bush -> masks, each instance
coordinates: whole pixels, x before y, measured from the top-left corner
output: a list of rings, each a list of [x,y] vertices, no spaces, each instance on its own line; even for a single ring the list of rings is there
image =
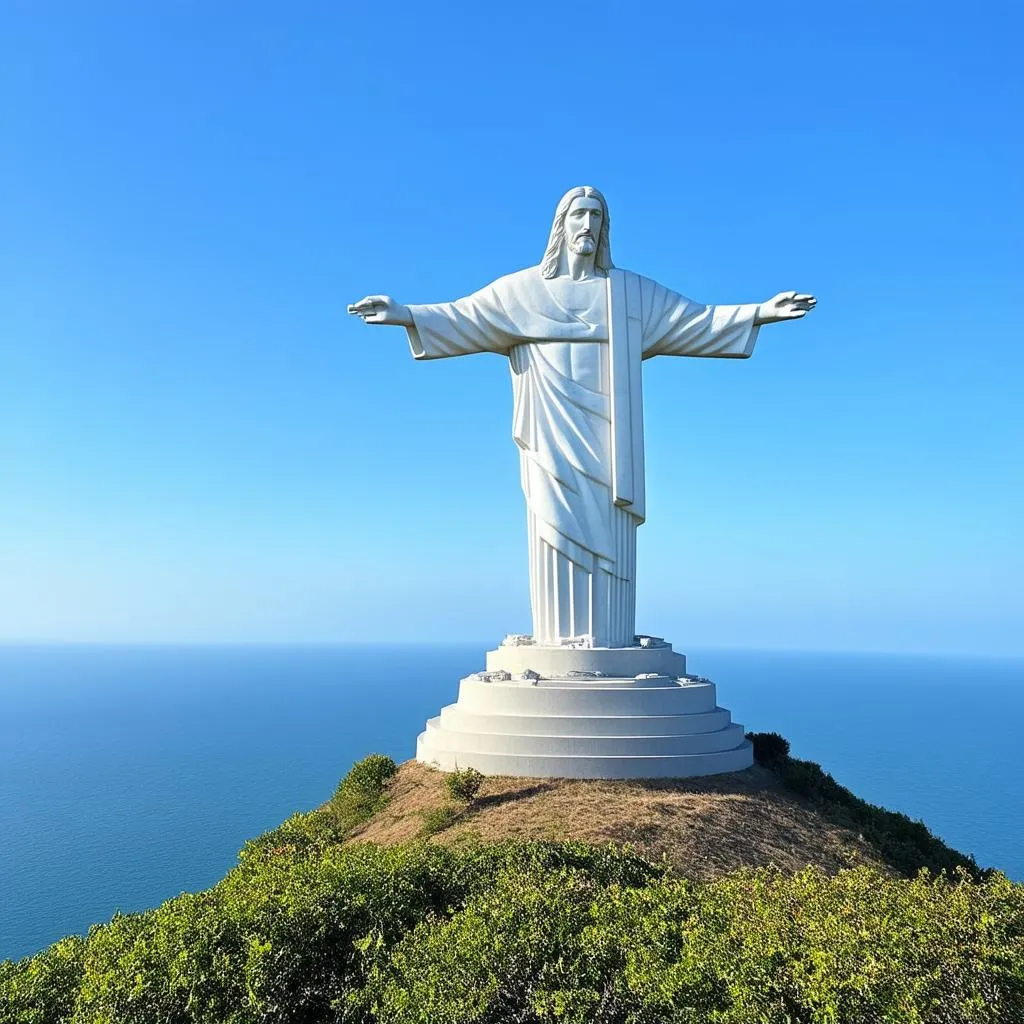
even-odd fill
[[[816,763],[788,757],[774,769],[789,790],[808,799],[826,814],[858,831],[887,863],[907,877],[913,877],[923,866],[935,871],[963,870],[979,881],[991,872],[979,867],[972,857],[964,855],[948,846],[932,834],[923,822],[911,820],[907,815],[865,802],[839,783]]]
[[[377,754],[372,754],[353,765],[349,772],[341,781],[329,804],[336,828],[343,835],[370,818],[387,803],[387,785],[398,770],[392,758]]]
[[[675,878],[627,852],[579,843],[504,843],[454,849],[423,843],[384,848],[368,844],[306,848],[289,855],[246,855],[219,885],[204,893],[186,894],[144,914],[126,915],[17,963],[0,963],[0,1020],[24,1024],[422,1024],[429,1022],[617,1024],[712,1021],[718,1024],[753,1024],[915,1021],[919,1024],[997,1024],[1024,1019],[1024,888],[998,875],[976,884],[966,874],[899,879],[862,867],[831,877],[814,868],[790,876],[771,869],[738,872],[701,886]]]
[[[372,754],[354,764],[340,785],[352,791],[357,791],[370,795],[379,795],[397,772],[397,766],[393,759],[384,755]]]
[[[759,764],[770,767],[780,764],[788,758],[790,749],[790,742],[777,733],[771,732],[767,733],[747,733],[746,737],[752,744],[755,761]]]
[[[663,878],[641,888],[602,885],[586,872],[567,868],[554,872],[527,867],[507,870],[450,915],[424,920],[374,961],[359,999],[375,1020],[398,1024],[437,1022],[620,1024],[711,1021],[721,1024],[832,1024],[836,1022],[915,1021],[921,1024],[1001,1024],[1024,1019],[1024,889],[1001,877],[979,886],[964,877],[897,880],[862,867],[831,878],[814,868],[790,876],[769,869],[741,872],[702,886]]]
[[[810,801],[825,815],[858,832],[888,864],[907,877],[912,877],[923,867],[936,871],[965,870],[978,881],[990,873],[979,868],[974,859],[949,847],[931,833],[925,825],[906,816],[866,802],[840,784],[817,763],[790,757],[790,743],[779,733],[747,733],[753,747],[756,761],[774,772],[789,791]]]
[[[484,780],[483,774],[471,767],[463,768],[446,775],[444,782],[445,788],[449,795],[454,799],[470,802],[475,798]]]
[[[0,962],[0,1020],[20,1024],[52,1024],[70,1019],[82,981],[86,940],[76,935],[61,940],[37,955],[17,962],[7,961]]]
[[[446,805],[423,812],[424,825],[423,830],[424,835],[431,835],[443,831],[455,822],[460,816],[460,809],[451,805]]]

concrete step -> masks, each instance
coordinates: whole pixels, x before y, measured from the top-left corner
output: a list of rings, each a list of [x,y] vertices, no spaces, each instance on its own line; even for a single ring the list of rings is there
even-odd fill
[[[451,704],[440,710],[441,726],[452,731],[544,736],[667,736],[714,732],[729,726],[731,719],[730,713],[726,708],[717,707],[712,710],[693,714],[669,715],[593,716],[487,714],[470,711],[458,704]]]
[[[603,778],[607,779],[692,777],[744,770],[753,764],[753,753],[750,743],[744,739],[738,746],[729,750],[694,754],[603,756],[562,754],[551,755],[469,752],[459,752],[435,749],[430,742],[430,733],[424,731],[417,740],[417,760],[447,771],[472,767],[486,775],[544,778]]]
[[[510,733],[465,732],[452,730],[442,724],[440,716],[427,721],[426,743],[432,750],[450,752],[460,755],[467,753],[554,756],[624,757],[629,756],[677,756],[725,751],[737,748],[744,742],[744,731],[742,725],[734,724],[713,732],[670,735],[626,735],[610,736],[576,735],[529,735]]]
[[[583,683],[556,683],[547,679],[537,686],[517,680],[487,682],[469,677],[460,681],[458,703],[459,707],[469,712],[492,715],[496,714],[586,717],[592,716],[619,717],[667,716],[697,714],[714,711],[717,705],[715,685],[711,682],[657,686],[610,685],[606,684],[594,686]]]

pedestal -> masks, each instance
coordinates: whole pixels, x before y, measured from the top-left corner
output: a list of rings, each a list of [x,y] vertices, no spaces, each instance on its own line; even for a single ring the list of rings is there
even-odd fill
[[[525,638],[514,638],[487,654],[486,669],[460,681],[458,700],[429,721],[417,740],[417,759],[447,772],[471,766],[484,774],[544,778],[680,778],[736,771],[752,766],[754,754],[741,725],[731,722],[730,711],[718,706],[713,682],[686,674],[685,657],[657,638],[643,637],[635,647],[609,648],[534,645]]]

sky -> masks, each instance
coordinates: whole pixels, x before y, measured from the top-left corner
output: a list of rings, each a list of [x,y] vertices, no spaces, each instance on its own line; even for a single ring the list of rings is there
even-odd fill
[[[500,355],[414,363],[402,329],[363,326],[345,306],[371,292],[414,303],[452,299],[541,259],[556,201],[570,185],[595,184],[609,199],[613,261],[704,303],[761,301],[786,288],[815,293],[819,307],[802,321],[765,327],[751,360],[651,359],[644,368],[649,519],[638,535],[638,629],[690,646],[1024,654],[1024,351],[1022,327],[1022,12],[1016,3],[953,4],[574,3],[136,2],[7,0],[0,16],[0,641],[280,642],[496,640],[529,629],[525,513],[511,428],[510,371]]]

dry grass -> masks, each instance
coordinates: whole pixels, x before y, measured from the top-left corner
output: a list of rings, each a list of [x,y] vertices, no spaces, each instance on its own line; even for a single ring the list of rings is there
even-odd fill
[[[627,781],[526,779],[503,777],[487,777],[477,797],[449,827],[429,838],[431,842],[452,843],[470,832],[486,842],[503,839],[574,839],[594,843],[630,844],[639,854],[658,862],[664,857],[681,874],[701,881],[746,866],[776,865],[785,870],[797,870],[811,863],[831,872],[862,862],[886,868],[871,848],[852,831],[782,790],[772,773],[756,766],[744,772],[696,779]],[[444,774],[411,760],[401,765],[390,786],[388,806],[352,834],[350,842],[366,841],[388,844],[409,841],[423,834],[424,813],[451,803],[443,787]]]

